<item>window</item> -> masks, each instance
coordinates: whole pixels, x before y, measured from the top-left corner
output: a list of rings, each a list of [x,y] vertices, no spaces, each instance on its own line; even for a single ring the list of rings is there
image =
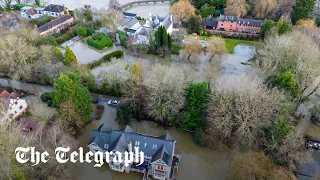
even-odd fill
[[[223,26],[223,24],[220,25]]]
[[[19,108],[21,111],[23,108],[22,104]]]
[[[164,167],[159,165],[156,165],[156,170],[163,171],[164,171]]]

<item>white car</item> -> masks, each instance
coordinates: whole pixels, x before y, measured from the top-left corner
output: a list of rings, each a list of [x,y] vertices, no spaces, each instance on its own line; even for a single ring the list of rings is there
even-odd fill
[[[108,103],[108,105],[113,106],[115,106],[119,104],[121,102],[117,100],[109,100]]]

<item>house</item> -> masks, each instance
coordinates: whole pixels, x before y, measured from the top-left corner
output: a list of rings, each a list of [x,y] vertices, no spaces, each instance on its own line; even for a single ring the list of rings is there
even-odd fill
[[[143,26],[147,28],[151,28],[156,29],[160,26],[164,26],[166,28],[167,32],[167,33],[171,35],[173,31],[173,19],[172,15],[168,15],[165,17],[160,17],[160,16],[156,14],[151,14],[150,12],[149,16],[150,17],[146,19],[146,23]]]
[[[8,92],[4,90],[1,94],[0,99],[1,102],[4,103],[5,107],[1,110],[5,112],[1,112],[0,124],[1,124],[6,120],[10,120],[15,119],[22,115],[23,113],[27,111],[28,107],[26,101],[22,99],[19,99],[19,97],[15,98],[15,94],[13,93],[8,93]]]
[[[40,35],[45,35],[43,36],[50,34],[59,33],[61,29],[63,29],[67,26],[71,24],[74,20],[75,19],[71,16],[69,15],[65,15],[60,17],[59,17],[37,28],[37,30]]]
[[[21,16],[28,19],[36,19],[42,17],[43,13],[43,9],[45,8],[41,8],[39,7],[33,8],[29,6],[26,6],[20,9],[21,13]]]
[[[134,163],[130,164],[127,168],[123,163],[116,163],[112,162],[112,157],[109,165],[110,169],[120,172],[124,172],[128,173],[131,171],[141,172],[153,177],[154,179],[158,179],[163,180],[171,178],[173,169],[176,163],[172,163],[176,161],[175,151],[175,147],[176,141],[168,134],[158,137],[150,136],[137,133],[130,127],[126,126],[123,131],[119,130],[113,130],[106,125],[107,124],[103,124],[96,130],[91,130],[89,135],[88,146],[91,152],[95,153],[98,152],[103,152],[101,153],[117,151],[122,153],[131,151],[135,148],[132,147],[139,147],[139,151],[144,151],[144,162],[139,167]]]
[[[141,26],[140,22],[135,17],[125,16],[121,19],[123,20],[120,20],[118,28],[120,30],[125,31],[128,36],[131,36],[135,34],[135,33]]]
[[[212,16],[210,16],[204,20],[203,25],[205,29],[212,30],[216,30],[230,32],[235,32],[254,33],[258,33],[261,31],[261,27],[264,21],[260,20],[246,19],[239,18],[236,16],[231,16],[219,15],[221,16],[217,19],[212,19]]]
[[[68,13],[65,15],[69,15],[69,11],[68,10],[64,5],[59,5],[51,4],[49,5],[45,8],[43,9],[43,13],[49,15],[47,16],[56,17],[60,17],[64,15],[66,14],[64,13]]]

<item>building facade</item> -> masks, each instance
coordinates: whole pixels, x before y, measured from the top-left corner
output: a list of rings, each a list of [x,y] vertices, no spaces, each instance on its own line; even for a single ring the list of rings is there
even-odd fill
[[[40,18],[44,15],[47,15],[55,18],[60,17],[66,14],[67,16],[69,13],[69,12],[67,8],[63,6],[51,4],[44,8],[38,7],[36,7],[34,8],[30,6],[26,6],[20,9],[21,13],[21,16],[28,19],[35,19]]]
[[[117,130],[113,130],[106,125],[107,124],[103,124],[96,130],[91,130],[89,136],[88,147],[92,153],[101,152],[103,153],[108,152],[115,152],[115,151],[123,153],[132,151],[136,147],[138,147],[140,151],[144,152],[144,162],[140,165],[133,163],[126,167],[123,163],[118,163],[112,162],[112,158],[110,158],[111,162],[109,164],[110,169],[120,172],[124,172],[128,173],[132,171],[137,172],[144,173],[144,176],[152,176],[152,178],[162,180],[168,179],[172,179],[175,159],[175,145],[176,141],[168,134],[158,137],[140,134],[135,132],[131,127],[127,126],[125,128],[123,131]]]
[[[203,22],[204,28],[210,30],[216,30],[229,32],[233,32],[252,33],[256,34],[260,33],[263,22],[262,20],[243,19],[236,16],[228,16],[220,15],[219,19],[214,19],[210,16]]]

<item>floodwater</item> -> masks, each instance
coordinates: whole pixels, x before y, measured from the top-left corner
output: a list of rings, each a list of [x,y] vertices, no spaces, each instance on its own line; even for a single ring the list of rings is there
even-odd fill
[[[245,147],[241,146],[226,147],[222,151],[213,150],[196,146],[193,141],[192,133],[179,131],[174,128],[169,128],[168,133],[177,141],[176,148],[176,153],[182,155],[179,170],[173,174],[179,180],[203,180],[226,179],[227,173],[231,158],[238,153],[243,153],[249,150]],[[76,180],[86,180],[90,179],[99,180],[142,180],[142,174],[133,172],[127,174],[113,171],[106,165],[100,168],[94,168],[94,163],[88,164],[87,163],[79,164],[73,164],[70,173],[71,179]],[[251,58],[254,48],[248,45],[237,45],[235,48],[235,53],[224,57],[222,64],[223,74],[239,75],[245,71],[246,67],[240,64],[240,62],[244,62]],[[96,129],[100,124],[105,123],[114,129],[122,128],[115,122],[116,114],[116,109],[107,105],[105,101],[99,101],[100,104],[104,104],[105,110],[101,120],[94,121],[85,127],[85,131],[79,138],[79,146],[84,148],[88,152],[87,143],[90,130]],[[158,136],[164,134],[166,131],[159,127],[155,123],[147,121],[139,122],[133,120],[130,125],[135,130],[140,133],[154,135]],[[12,80],[4,79],[0,79],[0,85],[10,85],[15,88],[28,90],[40,94],[44,92],[48,92],[53,91],[53,87],[22,83]],[[173,61],[160,58],[158,59],[153,56],[146,55],[138,59],[144,61],[149,61],[149,63],[162,62],[166,64],[177,63]],[[124,59],[127,62],[136,60],[136,58],[125,54]],[[96,59],[99,55],[92,55],[96,57],[90,59]],[[95,75],[100,71],[96,69],[92,72],[96,70]],[[81,61],[87,63],[88,59],[85,61]],[[75,53],[77,57],[77,50]]]
[[[164,2],[164,3],[151,4],[151,3],[147,5],[146,4],[134,5],[130,8],[125,10],[125,11],[135,13],[144,18],[148,17],[150,12],[155,13],[161,16],[165,16],[169,13],[170,6],[168,2]],[[68,1],[62,0],[50,0],[50,2],[48,3],[59,4],[64,5],[70,9],[73,10],[77,8],[81,8],[85,5],[90,5],[93,7],[98,9],[103,8],[105,9],[108,8],[109,2],[109,0],[66,0]],[[135,0],[118,0],[118,2],[122,5],[130,2],[137,1]]]

